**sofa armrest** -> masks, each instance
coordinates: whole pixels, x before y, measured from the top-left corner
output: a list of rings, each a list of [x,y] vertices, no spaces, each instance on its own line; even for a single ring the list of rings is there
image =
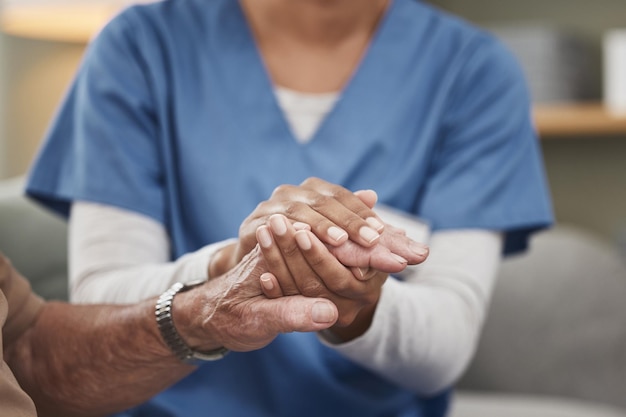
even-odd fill
[[[47,299],[67,300],[68,296],[67,271],[67,229],[66,222],[56,215],[40,207],[23,195],[24,179],[20,177],[0,181],[0,249],[23,275],[28,278],[36,293]]]

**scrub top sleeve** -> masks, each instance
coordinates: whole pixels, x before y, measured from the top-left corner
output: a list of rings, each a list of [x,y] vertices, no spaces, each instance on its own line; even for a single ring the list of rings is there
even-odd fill
[[[143,55],[143,51],[139,44],[141,28],[129,21],[129,10],[108,24],[87,50],[83,62],[32,170],[27,187],[28,194],[63,215],[68,215],[71,201],[82,200],[112,205],[142,213],[162,222],[164,218],[161,159],[158,142],[159,132],[150,80],[151,69]]]
[[[465,49],[464,64],[459,65],[457,76],[450,90],[440,138],[429,173],[429,178],[420,207],[420,215],[431,222],[433,229],[479,228],[506,232],[504,254],[525,250],[530,232],[548,226],[552,221],[552,210],[536,133],[531,120],[531,105],[525,81],[517,62],[503,46],[486,36]]]

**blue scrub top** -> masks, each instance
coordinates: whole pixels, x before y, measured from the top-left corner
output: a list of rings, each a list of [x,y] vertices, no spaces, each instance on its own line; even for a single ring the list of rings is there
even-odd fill
[[[111,22],[89,47],[80,69],[31,172],[27,193],[49,207],[67,216],[72,200],[92,201],[121,207],[147,215],[164,224],[172,240],[172,259],[210,243],[237,236],[239,224],[278,184],[296,184],[313,175],[354,190],[368,188],[377,190],[381,202],[425,218],[434,229],[479,228],[506,231],[506,254],[525,249],[530,233],[551,224],[552,214],[537,139],[532,125],[529,98],[520,68],[507,50],[487,34],[415,0],[393,0],[357,70],[346,85],[339,100],[309,143],[297,143],[277,103],[272,85],[237,0],[169,0],[129,8]],[[402,389],[354,364],[319,343],[314,334],[281,334],[272,344],[256,352],[231,354],[221,361],[209,364],[126,416],[286,416],[443,416],[449,392],[426,399]]]

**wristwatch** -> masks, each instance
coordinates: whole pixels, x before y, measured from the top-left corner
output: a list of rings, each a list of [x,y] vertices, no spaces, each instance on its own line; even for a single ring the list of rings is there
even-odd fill
[[[206,282],[205,279],[183,284],[179,282],[174,284],[158,298],[155,308],[155,313],[157,325],[163,339],[168,346],[176,356],[182,361],[189,364],[198,365],[206,361],[213,361],[221,359],[230,351],[224,347],[206,352],[194,350],[186,344],[177,331],[174,325],[172,315],[172,303],[176,294],[187,291]]]

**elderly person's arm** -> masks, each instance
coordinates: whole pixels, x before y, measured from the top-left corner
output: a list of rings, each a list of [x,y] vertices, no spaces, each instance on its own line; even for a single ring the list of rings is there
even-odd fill
[[[5,359],[20,385],[32,398],[41,416],[104,415],[139,404],[190,373],[194,367],[179,360],[165,343],[157,326],[155,315],[155,298],[132,305],[119,306],[101,305],[71,305],[57,302],[44,304],[28,326],[6,342]],[[189,347],[207,352],[222,347],[236,351],[248,351],[258,349],[268,344],[280,333],[318,331],[331,326],[337,318],[336,308],[330,301],[300,296],[269,300],[260,291],[259,278],[264,269],[264,262],[258,250],[253,250],[227,274],[177,295],[173,302],[173,316],[175,328]],[[27,287],[24,279],[3,260],[12,288],[19,284]],[[19,315],[19,307],[13,315]]]

